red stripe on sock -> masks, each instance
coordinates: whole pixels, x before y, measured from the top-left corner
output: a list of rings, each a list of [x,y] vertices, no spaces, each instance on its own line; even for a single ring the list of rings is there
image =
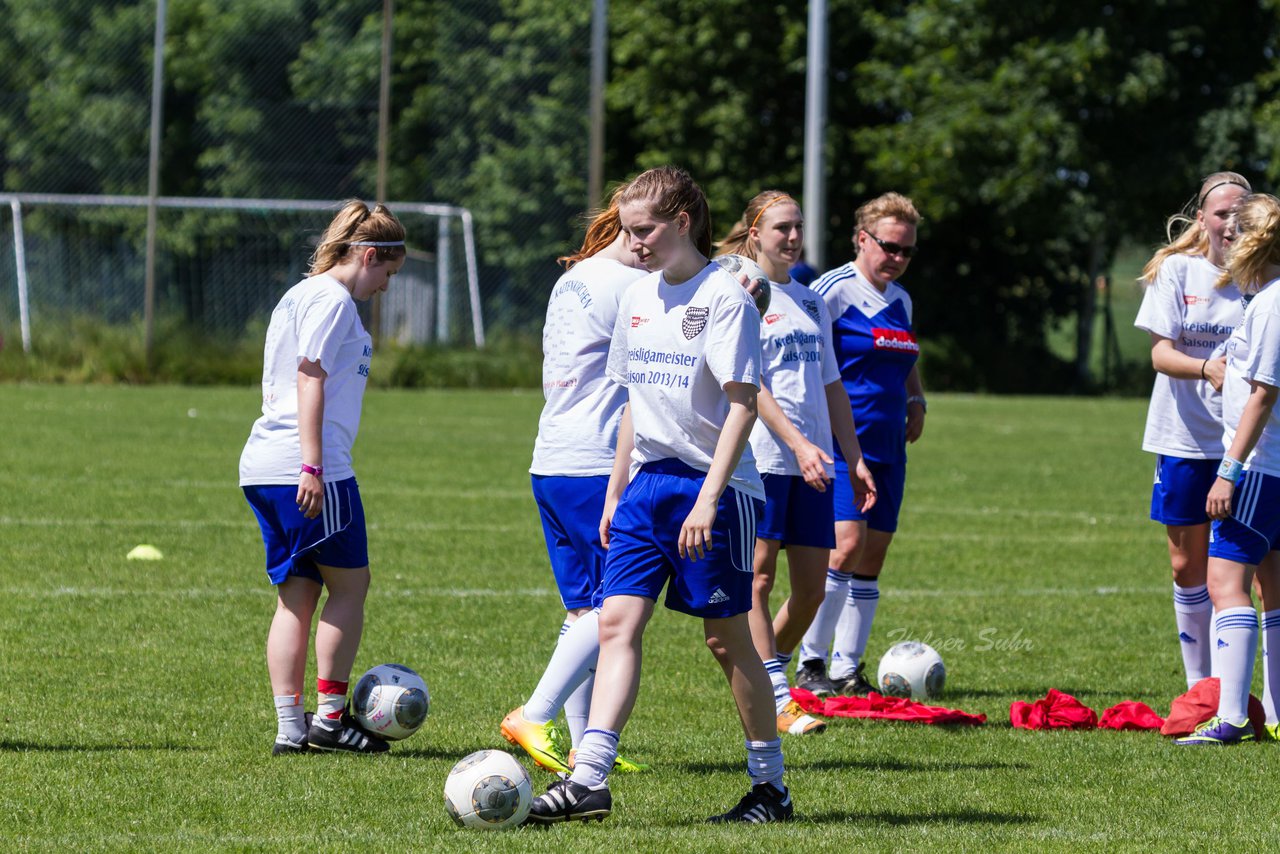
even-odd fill
[[[323,694],[329,694],[346,695],[349,685],[349,681],[340,681],[317,678],[317,692]]]

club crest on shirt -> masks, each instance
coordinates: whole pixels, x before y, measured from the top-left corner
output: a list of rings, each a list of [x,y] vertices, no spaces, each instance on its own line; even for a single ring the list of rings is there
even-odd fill
[[[801,299],[802,305],[807,314],[816,322],[820,322],[820,315],[818,305],[816,300],[808,299]]]
[[[707,324],[709,315],[709,309],[705,307],[688,306],[686,310],[682,322],[682,331],[687,340],[691,340],[703,331]]]

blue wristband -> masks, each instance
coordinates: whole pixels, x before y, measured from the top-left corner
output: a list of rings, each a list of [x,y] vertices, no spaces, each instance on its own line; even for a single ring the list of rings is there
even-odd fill
[[[1221,462],[1216,476],[1233,484],[1238,483],[1243,473],[1243,462],[1228,457],[1224,457]]]

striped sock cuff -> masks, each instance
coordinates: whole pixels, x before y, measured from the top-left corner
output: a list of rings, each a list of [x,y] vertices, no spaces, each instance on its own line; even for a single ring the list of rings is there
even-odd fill
[[[782,667],[785,670],[788,665],[793,661],[793,654],[777,652],[775,658],[775,659]]]
[[[1280,610],[1266,611],[1262,615],[1261,626],[1264,630],[1276,628],[1280,628]]]
[[[1195,612],[1208,609],[1212,607],[1210,595],[1205,584],[1194,587],[1181,587],[1175,583],[1173,587],[1173,597],[1175,605],[1181,610]]]
[[[1220,611],[1215,621],[1215,629],[1220,635],[1224,630],[1239,629],[1251,630],[1258,628],[1258,616],[1252,607],[1238,607]]]
[[[780,674],[785,673],[785,666],[775,659],[767,659],[763,661],[766,671],[770,674]]]
[[[851,577],[848,573],[841,572],[840,570],[833,568],[828,568],[827,573],[827,580],[829,584],[834,583],[842,586],[848,583]]]

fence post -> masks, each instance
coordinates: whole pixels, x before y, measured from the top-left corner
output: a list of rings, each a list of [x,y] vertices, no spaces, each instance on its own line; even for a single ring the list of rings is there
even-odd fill
[[[29,355],[32,350],[27,272],[26,267],[24,237],[21,206],[20,202],[15,199],[10,202],[14,222],[15,258],[19,305],[20,329],[24,353]]]

